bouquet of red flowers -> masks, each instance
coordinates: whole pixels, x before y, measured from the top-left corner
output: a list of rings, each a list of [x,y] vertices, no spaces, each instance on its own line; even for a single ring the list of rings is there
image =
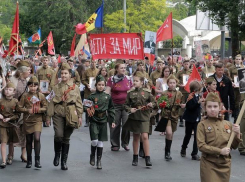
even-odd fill
[[[160,95],[162,96],[158,96],[156,97],[157,103],[159,107],[159,108],[163,109],[163,108],[171,106],[169,104],[169,99],[168,101],[169,97],[170,96],[164,95]]]

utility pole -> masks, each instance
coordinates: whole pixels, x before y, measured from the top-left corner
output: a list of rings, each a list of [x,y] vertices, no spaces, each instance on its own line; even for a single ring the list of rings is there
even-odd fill
[[[221,54],[220,57],[221,55],[221,60],[223,60],[225,56],[225,26],[223,26],[221,32],[221,51],[220,49]]]
[[[124,14],[124,32],[126,32],[126,0],[124,0],[123,8]]]

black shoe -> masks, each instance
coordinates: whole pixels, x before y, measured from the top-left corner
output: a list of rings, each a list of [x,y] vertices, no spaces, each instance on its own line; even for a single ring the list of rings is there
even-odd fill
[[[133,159],[132,164],[133,166],[137,166],[138,164],[138,155],[133,155]]]
[[[62,144],[63,143],[59,142],[54,141],[54,145],[55,155],[53,162],[54,167],[55,166],[58,166],[59,164],[60,156],[61,154]]]
[[[168,161],[172,160],[172,157],[170,156],[170,152],[165,152],[165,160]]]
[[[31,168],[32,164],[32,156],[27,156],[27,163],[26,168]]]
[[[50,126],[47,126],[45,122],[43,122],[43,127],[48,127]]]
[[[40,156],[35,156],[35,167],[38,168],[42,168],[42,166],[40,164]]]
[[[152,164],[150,160],[150,156],[145,156],[146,167],[147,166],[152,166]]]
[[[97,147],[97,169],[102,169],[101,159],[102,157],[103,147]]]
[[[91,149],[90,160],[90,165],[94,166],[95,164],[95,156],[96,148],[98,147],[94,146],[91,145]]]
[[[27,163],[27,159],[23,158],[22,154],[20,157],[22,162]]]
[[[6,164],[7,163],[3,162],[2,163],[0,166],[2,169],[6,168]]]
[[[192,155],[192,160],[195,160],[200,161],[200,159],[199,155]]]
[[[143,158],[145,158],[145,155],[143,147],[143,142],[140,142],[139,152],[139,156]]]
[[[62,146],[62,150],[61,163],[61,169],[64,170],[68,170],[67,161],[69,150],[69,144],[64,144],[63,142]]]
[[[184,127],[184,126],[183,122],[180,122],[179,127]]]
[[[184,127],[183,120],[182,116],[178,117],[180,118],[180,122],[179,127]]]
[[[84,127],[88,127],[89,126],[87,122],[86,122],[84,126]]]
[[[186,157],[186,149],[184,149],[182,148],[180,153],[181,157]]]

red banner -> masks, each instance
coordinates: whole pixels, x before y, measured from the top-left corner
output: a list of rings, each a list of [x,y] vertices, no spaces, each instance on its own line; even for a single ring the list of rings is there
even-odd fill
[[[141,37],[141,33],[114,33],[110,34],[89,34],[89,40],[92,57],[94,59],[128,59],[143,60],[144,58],[144,53],[143,42]]]

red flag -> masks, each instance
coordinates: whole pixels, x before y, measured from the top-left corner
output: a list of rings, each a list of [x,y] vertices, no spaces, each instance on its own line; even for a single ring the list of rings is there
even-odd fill
[[[16,51],[17,49],[17,45],[20,39],[19,36],[19,12],[18,1],[16,7],[16,11],[15,18],[13,24],[12,31],[9,43],[9,49],[8,54],[10,55]]]
[[[148,57],[149,61],[151,66],[153,66],[155,58],[155,55],[154,54],[146,53],[145,52],[145,56]]]
[[[172,23],[172,12],[171,12],[164,22],[162,26],[158,29],[157,33],[156,42],[162,41],[170,39],[173,39]]]
[[[193,69],[191,74],[189,78],[187,83],[184,88],[186,91],[190,93],[190,89],[189,86],[191,82],[195,80],[200,81],[201,81],[201,79],[200,75],[197,70],[195,66],[196,65],[193,65]]]
[[[58,63],[61,63],[61,57],[59,53],[58,59]]]
[[[75,35],[74,35],[71,47],[70,56],[71,57],[75,56],[75,48],[76,36],[76,32]]]
[[[50,32],[47,38],[48,46],[48,54],[53,55],[55,55],[54,50],[54,45],[52,32],[50,30]]]

